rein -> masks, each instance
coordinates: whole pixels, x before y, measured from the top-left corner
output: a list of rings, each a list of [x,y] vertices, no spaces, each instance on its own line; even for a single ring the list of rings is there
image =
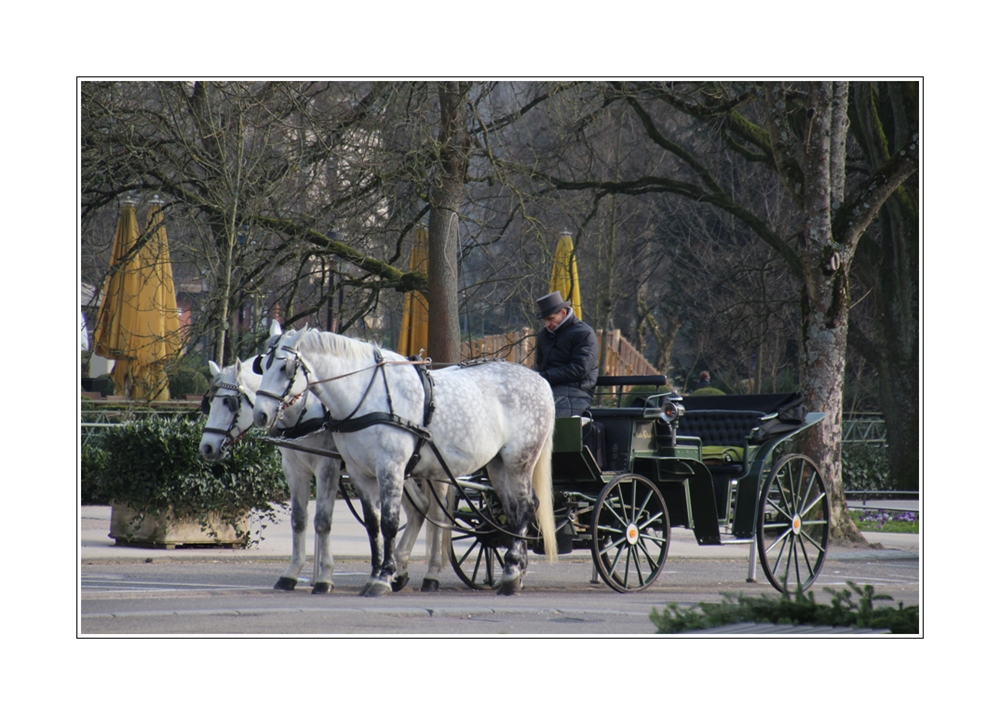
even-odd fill
[[[325,429],[335,433],[347,433],[360,431],[372,426],[384,424],[408,431],[417,438],[414,451],[404,470],[404,477],[410,476],[420,458],[419,452],[425,445],[429,447],[447,477],[448,482],[461,494],[463,487],[450,469],[434,441],[429,428],[435,405],[433,398],[433,379],[428,368],[432,361],[428,359],[386,361],[379,350],[375,347],[374,364],[343,374],[314,381],[310,379],[310,371],[300,353],[292,347],[282,346],[283,350],[289,352],[296,360],[292,376],[285,375],[289,382],[281,396],[260,389],[256,393],[279,401],[279,414],[315,385],[334,381],[370,370],[375,370],[363,395],[349,415],[341,420],[326,422]],[[394,413],[390,391],[384,368],[388,365],[413,365],[419,374],[424,391],[424,426],[405,419]],[[381,369],[389,412],[377,411],[355,417],[374,385],[379,369]],[[493,529],[513,538],[523,538],[497,524],[471,501],[467,500],[469,507],[482,521]],[[285,402],[293,387],[300,364],[306,379],[306,388]],[[452,525],[434,524],[442,528],[449,528],[472,535],[486,535],[490,530],[479,531],[462,527],[451,517]],[[467,368],[502,360],[498,358],[482,358],[449,364]],[[447,510],[435,493],[434,497],[446,514]]]

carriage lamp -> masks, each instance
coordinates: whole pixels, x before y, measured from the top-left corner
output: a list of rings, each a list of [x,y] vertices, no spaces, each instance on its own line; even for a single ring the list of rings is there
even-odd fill
[[[680,403],[668,398],[663,405],[659,418],[664,424],[671,424],[677,420],[685,414],[685,408]]]

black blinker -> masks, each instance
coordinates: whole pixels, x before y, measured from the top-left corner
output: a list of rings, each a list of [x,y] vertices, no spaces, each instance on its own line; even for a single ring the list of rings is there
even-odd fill
[[[256,374],[263,375],[262,362],[262,355],[258,355],[255,359],[252,364],[252,371]]]
[[[203,414],[207,416],[210,414],[210,407],[208,395],[207,394],[203,396],[201,404],[200,409]]]

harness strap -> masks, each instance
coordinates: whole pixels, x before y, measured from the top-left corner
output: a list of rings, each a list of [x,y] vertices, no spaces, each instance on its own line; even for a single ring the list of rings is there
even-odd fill
[[[336,433],[347,433],[359,431],[378,424],[390,424],[410,432],[420,438],[430,441],[431,433],[422,427],[397,415],[384,412],[372,412],[356,418],[342,420],[332,424],[328,423],[326,426],[329,431]]]
[[[424,403],[423,422],[425,429],[430,426],[435,406],[433,398],[433,379],[426,364],[415,364],[415,368],[420,378],[424,391]],[[418,437],[414,451],[405,468],[404,477],[410,476],[415,469],[420,460],[420,452],[423,446],[429,441],[433,446],[433,441],[429,438]]]
[[[329,413],[324,410],[324,416],[310,419],[296,424],[291,427],[279,430],[275,436],[282,439],[297,439],[311,434],[325,427],[329,417]]]

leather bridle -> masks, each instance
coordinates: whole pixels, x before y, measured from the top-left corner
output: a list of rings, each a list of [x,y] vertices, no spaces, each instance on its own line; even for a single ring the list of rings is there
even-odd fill
[[[202,413],[206,415],[210,414],[210,402],[217,397],[221,397],[224,405],[233,416],[227,429],[205,426],[202,433],[219,434],[224,435],[226,439],[222,446],[223,450],[239,441],[253,425],[252,419],[247,428],[234,436],[232,431],[237,430],[241,403],[244,399],[252,410],[254,406],[253,400],[249,393],[241,385],[221,382],[216,382],[210,388],[203,398],[201,406]],[[220,389],[235,390],[235,395],[230,394],[218,395]]]

